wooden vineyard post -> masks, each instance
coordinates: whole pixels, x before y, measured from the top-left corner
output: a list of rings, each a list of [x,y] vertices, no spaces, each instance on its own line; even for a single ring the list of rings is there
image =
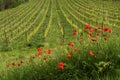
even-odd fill
[[[28,32],[26,32],[25,35],[26,39],[26,43],[28,43]]]
[[[102,29],[104,28],[104,18],[103,16],[102,23]],[[102,35],[103,35],[103,31],[102,31]]]
[[[24,35],[25,33],[25,44],[28,43],[28,31],[25,31]],[[27,27],[28,25],[29,24],[24,25]],[[25,27],[23,27],[23,30],[25,30]],[[25,20],[25,22],[26,22],[26,21]]]
[[[100,19],[99,17],[98,24],[98,25],[96,26],[101,25],[101,17]],[[100,10],[99,8],[98,12]],[[100,13],[97,14],[100,15]]]
[[[64,40],[65,38],[63,33],[63,35],[63,44],[65,42]]]
[[[13,36],[13,32],[10,28],[10,32],[11,36],[10,38],[14,37]],[[10,27],[11,29],[11,24]]]
[[[20,31],[20,30],[19,26],[18,29],[18,35]]]
[[[64,42],[64,38],[65,40],[64,34],[63,32],[62,38],[63,44]],[[64,33],[64,29],[63,27],[63,31]]]
[[[61,28],[63,28],[63,32],[64,32],[62,36],[62,40],[64,44],[65,41],[65,34],[64,27]],[[61,24],[63,25],[65,23],[62,22]]]
[[[5,40],[4,45],[3,47],[6,52],[8,49],[9,44],[9,40],[6,33],[5,28],[4,31],[4,39],[5,37],[4,42]]]

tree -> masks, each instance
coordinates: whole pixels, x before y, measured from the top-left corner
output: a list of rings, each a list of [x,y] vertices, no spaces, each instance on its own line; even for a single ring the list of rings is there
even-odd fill
[[[5,10],[3,9],[15,7],[21,4],[22,3],[29,1],[30,0],[0,0],[0,10]]]

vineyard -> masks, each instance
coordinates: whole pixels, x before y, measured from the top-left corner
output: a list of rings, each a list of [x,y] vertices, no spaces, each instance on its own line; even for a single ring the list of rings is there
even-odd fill
[[[24,3],[15,8],[5,10],[0,12],[0,63],[1,61],[0,70],[0,80],[120,80],[120,37],[120,9],[119,4],[120,6],[120,1],[116,1],[88,0],[31,0],[31,1]]]

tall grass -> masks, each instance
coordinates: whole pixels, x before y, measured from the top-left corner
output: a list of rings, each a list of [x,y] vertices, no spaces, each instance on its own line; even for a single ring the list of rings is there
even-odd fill
[[[24,60],[23,59],[21,64],[20,60],[15,61],[15,66],[12,61],[9,63],[10,65],[2,70],[0,75],[0,79],[3,80],[119,80],[120,78],[119,71],[120,67],[119,62],[120,61],[119,50],[120,44],[118,43],[119,39],[118,40],[117,36],[112,35],[112,33],[104,32],[103,29],[99,30],[97,29],[93,30],[91,36],[90,33],[89,34],[90,28],[83,30],[83,33],[80,33],[76,30],[74,30],[71,36],[72,38],[71,42],[60,42],[60,45],[56,46],[57,47],[53,49],[45,48],[39,48],[38,53],[32,55],[28,58]],[[62,68],[59,67],[59,63],[61,62],[63,63]],[[98,32],[100,32],[100,36],[96,36],[97,31]],[[104,36],[108,36],[108,39],[105,39]],[[98,39],[92,40],[93,37]],[[90,37],[88,39],[87,35],[90,35]],[[68,55],[69,53],[69,57]]]

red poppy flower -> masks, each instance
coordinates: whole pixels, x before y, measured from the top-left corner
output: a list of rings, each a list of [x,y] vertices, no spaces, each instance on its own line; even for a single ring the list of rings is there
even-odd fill
[[[91,50],[89,53],[90,56],[94,56],[94,54]]]
[[[47,53],[48,50],[44,50],[44,53]]]
[[[104,27],[103,30],[105,32],[109,30],[109,28],[108,27]]]
[[[48,54],[51,54],[52,50],[53,49],[49,49],[48,52]]]
[[[105,35],[104,40],[108,40],[108,36],[106,36]]]
[[[58,43],[61,45],[62,45],[62,42]]]
[[[103,27],[99,26],[98,25],[98,29],[101,29]]]
[[[15,66],[15,62],[12,62],[12,65]]]
[[[100,36],[100,32],[99,32],[95,34],[97,35],[95,36]]]
[[[22,64],[23,62],[21,59],[20,63]]]
[[[77,32],[76,28],[73,32]]]
[[[78,32],[73,32],[72,34],[74,37],[77,33]]]
[[[18,67],[22,66],[21,65],[21,63],[18,63]]]
[[[33,59],[35,59],[35,56],[32,56]]]
[[[90,28],[89,33],[92,33],[95,29],[94,28]]]
[[[58,65],[59,70],[60,69],[64,69],[64,63],[63,62],[59,62]]]
[[[76,48],[74,48],[74,52],[77,52],[78,49]]]
[[[71,54],[67,54],[66,57],[69,59],[72,57]]]
[[[85,30],[90,28],[90,25],[89,24],[84,27]]]
[[[75,43],[71,42],[67,44],[72,47],[75,45],[73,44]]]
[[[38,48],[38,52],[42,51],[42,48]]]
[[[38,55],[41,55],[43,53],[40,51],[38,51]]]
[[[89,40],[91,36],[89,35],[87,35],[87,37]]]
[[[44,57],[43,56],[43,60],[46,60],[48,58]]]
[[[92,41],[97,41],[97,38],[91,38]]]
[[[10,67],[12,65],[9,63],[8,62],[7,67]]]
[[[89,35],[92,36],[92,32],[89,32]]]
[[[77,30],[75,29],[72,34],[74,37],[77,33]]]
[[[110,30],[108,30],[109,33],[113,33],[112,32],[111,28]]]

